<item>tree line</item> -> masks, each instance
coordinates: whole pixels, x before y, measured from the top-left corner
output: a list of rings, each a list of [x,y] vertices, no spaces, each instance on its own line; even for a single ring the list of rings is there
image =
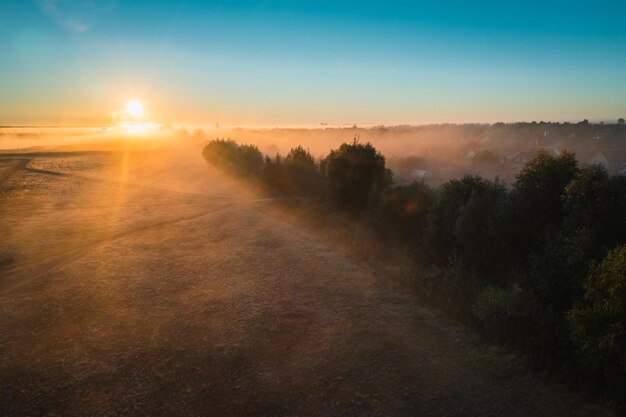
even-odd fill
[[[603,393],[622,404],[626,395],[626,177],[609,175],[600,165],[580,166],[573,153],[565,152],[556,157],[542,152],[524,166],[510,185],[469,175],[449,181],[436,188],[418,182],[405,186],[394,185],[391,171],[385,165],[385,157],[370,144],[354,141],[343,144],[318,161],[300,145],[284,156],[266,157],[254,145],[242,145],[230,140],[218,139],[207,143],[202,152],[207,162],[233,175],[255,182],[268,193],[299,198],[324,213],[345,212],[351,220],[370,230],[377,240],[391,246],[404,248],[418,267],[413,279],[417,289],[434,303],[493,338],[526,354],[540,367],[551,371],[584,388]]]

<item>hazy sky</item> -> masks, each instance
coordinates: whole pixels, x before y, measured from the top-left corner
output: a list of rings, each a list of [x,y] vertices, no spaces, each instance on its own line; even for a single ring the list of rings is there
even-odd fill
[[[526,1],[462,2],[374,1],[126,1],[0,0],[0,124],[59,123],[105,123],[127,98],[141,100],[152,118],[177,122],[237,124],[400,123],[537,120],[609,120],[626,116],[626,2]]]

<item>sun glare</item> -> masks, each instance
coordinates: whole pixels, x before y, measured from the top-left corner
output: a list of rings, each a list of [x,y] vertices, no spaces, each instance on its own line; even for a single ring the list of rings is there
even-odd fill
[[[124,103],[124,108],[118,112],[114,112],[114,117],[117,121],[116,126],[126,133],[134,135],[142,135],[151,132],[158,128],[158,124],[153,121],[147,120],[143,104],[137,100],[129,100]]]
[[[144,111],[143,105],[138,101],[136,100],[131,100],[126,103],[126,111],[128,115],[136,119],[139,119],[143,117]]]

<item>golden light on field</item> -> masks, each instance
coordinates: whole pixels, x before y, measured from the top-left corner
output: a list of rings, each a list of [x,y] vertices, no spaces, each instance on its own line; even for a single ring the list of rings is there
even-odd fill
[[[142,103],[136,100],[131,100],[126,102],[126,111],[129,116],[136,119],[140,119],[142,118],[144,113],[144,109]]]
[[[156,123],[148,122],[143,123],[133,122],[121,122],[120,125],[124,132],[131,134],[138,134],[147,133],[154,130],[158,128],[158,126]]]

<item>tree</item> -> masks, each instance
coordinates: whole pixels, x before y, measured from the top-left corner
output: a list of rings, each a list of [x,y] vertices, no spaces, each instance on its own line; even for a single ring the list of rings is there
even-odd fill
[[[619,124],[617,125],[622,125],[626,124],[626,122],[624,118],[619,118],[617,122]]]
[[[600,372],[607,378],[610,385],[618,385],[623,390],[623,379],[626,374],[626,244],[609,252],[601,263],[591,268],[584,285],[585,294],[584,301],[575,306],[568,314],[568,318],[573,327],[572,337],[578,348],[586,360],[586,364],[593,369]]]
[[[600,165],[592,165],[581,168],[573,179],[566,187],[562,197],[564,204],[564,212],[565,214],[564,225],[566,229],[574,229],[582,227],[586,228],[595,226],[600,221],[605,220],[606,212],[610,197],[609,176],[605,168]]]
[[[561,230],[546,242],[543,253],[535,256],[532,267],[533,273],[532,287],[545,305],[549,305],[558,311],[569,310],[574,302],[581,299],[583,294],[582,285],[591,262],[599,262],[608,250],[626,242],[626,221],[623,214],[626,210],[626,181],[621,177],[609,177],[605,169],[599,165],[582,167],[565,189],[562,196],[563,204],[563,218]]]
[[[475,190],[465,204],[460,208],[456,222],[456,236],[462,261],[465,266],[473,273],[480,277],[482,281],[494,284],[505,284],[504,280],[508,278],[507,269],[508,265],[503,252],[501,228],[499,215],[503,203],[508,196],[504,185],[498,181],[492,182],[484,180],[482,187]]]
[[[496,164],[500,162],[497,154],[490,150],[486,150],[477,152],[472,161],[476,164]]]
[[[291,149],[285,158],[285,162],[292,162],[311,167],[315,167],[315,161],[308,149],[304,149],[301,145]]]
[[[563,196],[564,206],[564,212],[563,231],[570,239],[575,236],[584,236],[587,241],[587,251],[593,259],[605,254],[607,250],[626,242],[626,219],[623,215],[626,211],[626,178],[622,176],[615,176],[609,177],[604,167],[597,165],[583,167],[566,188]],[[582,252],[578,250],[578,255]]]
[[[259,176],[263,168],[264,159],[262,154],[255,145],[240,145],[238,153],[239,162],[238,166],[240,173],[246,176],[253,177]]]
[[[503,220],[506,224],[508,248],[512,260],[517,260],[524,264],[530,254],[541,249],[548,237],[555,234],[560,227],[563,217],[563,204],[562,195],[566,187],[578,172],[577,162],[573,153],[564,152],[556,158],[541,150],[536,157],[525,165],[518,175],[514,184],[509,204]]]
[[[285,187],[284,183],[285,179],[283,161],[282,157],[278,153],[273,159],[266,155],[263,170],[261,174],[261,183],[271,192],[282,193]]]
[[[231,139],[216,139],[208,143],[203,149],[202,154],[207,162],[221,169],[227,170],[234,174],[249,177],[255,177],[259,175],[263,168],[263,156],[257,147],[253,145],[239,145]]]
[[[429,186],[422,182],[415,182],[406,186],[397,186],[390,188],[384,192],[374,210],[370,212],[367,219],[379,238],[415,244],[421,238],[427,223],[427,217],[434,200],[434,192]]]
[[[392,183],[392,175],[390,170],[386,168],[384,156],[377,151],[370,143],[362,144],[356,139],[351,143],[344,143],[338,149],[332,150],[322,163],[322,173],[325,179],[328,198],[341,209],[359,213],[366,207],[372,196],[379,193]]]
[[[483,227],[486,220],[477,212],[489,205],[486,201],[496,199],[504,190],[502,186],[496,183],[492,183],[477,176],[466,175],[460,179],[451,180],[443,185],[436,201],[429,215],[429,221],[426,236],[427,245],[433,261],[441,265],[445,265],[453,254],[460,253],[463,245],[473,239],[472,233]],[[463,212],[463,219],[459,227],[459,218]],[[470,206],[466,209],[466,205],[471,202]],[[461,237],[459,241],[459,230]]]
[[[609,243],[610,225],[616,218],[611,216],[611,194],[609,176],[604,168],[598,165],[582,167],[565,188],[562,195],[563,207],[563,217],[561,230],[546,241],[542,253],[534,255],[531,267],[533,279],[529,284],[543,303],[559,311],[571,308],[573,302],[582,297],[582,283],[591,261],[603,256],[609,248],[615,246],[614,242]]]
[[[284,160],[285,192],[291,195],[305,195],[314,196],[319,194],[321,190],[322,181],[319,168],[310,152],[302,147],[299,146],[290,150]]]
[[[226,168],[232,168],[235,160],[235,155],[238,149],[237,143],[230,139],[216,139],[206,144],[203,149],[202,154],[205,160],[209,163],[223,169]]]

